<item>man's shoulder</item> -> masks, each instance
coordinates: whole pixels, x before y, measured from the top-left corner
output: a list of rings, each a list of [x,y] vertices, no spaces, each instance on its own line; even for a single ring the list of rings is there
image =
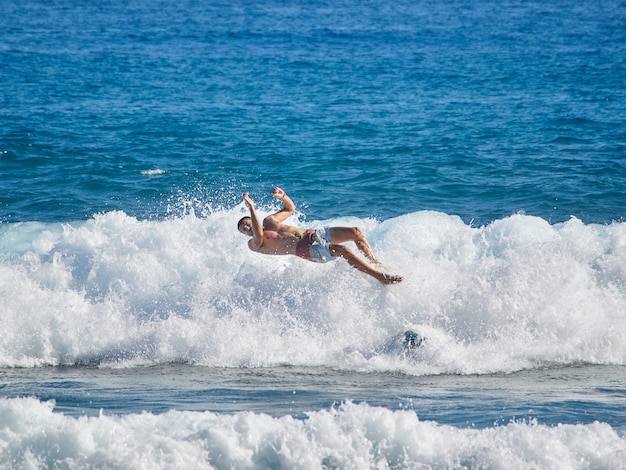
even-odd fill
[[[267,216],[263,221],[263,226],[264,230],[277,231],[278,231],[283,224],[274,220],[273,216]]]
[[[255,242],[254,238],[253,238],[248,241],[248,247],[253,251],[257,252],[261,252],[262,251],[263,243],[263,239],[261,239],[259,243]]]

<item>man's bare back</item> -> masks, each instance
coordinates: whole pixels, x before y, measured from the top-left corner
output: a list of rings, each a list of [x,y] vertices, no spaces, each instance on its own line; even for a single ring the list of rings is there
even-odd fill
[[[402,277],[383,273],[375,269],[356,255],[347,247],[341,244],[349,241],[353,241],[366,258],[375,265],[382,266],[375,256],[369,244],[358,227],[328,227],[323,230],[307,230],[282,223],[295,212],[295,205],[282,189],[276,187],[272,192],[273,196],[283,201],[283,208],[277,212],[265,218],[262,223],[256,213],[254,202],[246,192],[242,195],[250,211],[250,217],[243,217],[238,224],[238,230],[252,238],[248,243],[250,249],[260,253],[274,255],[295,255],[311,261],[324,262],[337,257],[344,258],[352,266],[360,271],[373,277],[385,284],[392,284],[402,282]]]

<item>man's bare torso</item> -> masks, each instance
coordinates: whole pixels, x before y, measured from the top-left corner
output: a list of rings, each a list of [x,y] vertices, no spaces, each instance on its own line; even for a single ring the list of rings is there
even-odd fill
[[[250,248],[256,251],[264,254],[283,255],[296,254],[296,247],[302,236],[304,230],[300,228],[280,223],[277,223],[270,218],[266,218],[263,223],[263,243],[258,249],[254,249],[252,239],[249,243]]]

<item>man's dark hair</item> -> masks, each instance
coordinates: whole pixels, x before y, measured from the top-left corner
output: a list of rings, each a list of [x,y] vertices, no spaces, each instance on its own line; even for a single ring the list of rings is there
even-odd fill
[[[243,216],[239,221],[237,225],[238,229],[239,230],[240,230],[242,225],[245,222],[243,221],[250,220],[251,222],[251,217],[249,216]]]

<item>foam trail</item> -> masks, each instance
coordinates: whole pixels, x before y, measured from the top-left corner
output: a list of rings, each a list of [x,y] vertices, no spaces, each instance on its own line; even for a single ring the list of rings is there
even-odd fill
[[[250,252],[234,225],[246,209],[241,205],[233,209],[210,211],[198,218],[192,213],[160,221],[138,220],[121,212],[102,213],[87,221],[68,224],[21,223],[0,225],[0,293],[3,322],[0,331],[0,366],[32,366],[48,364],[109,363],[117,366],[182,361],[217,366],[269,366],[279,364],[318,365],[366,370],[401,370],[413,374],[440,373],[483,373],[579,363],[626,364],[626,224],[586,225],[576,219],[554,226],[539,218],[516,214],[483,227],[469,227],[457,217],[435,212],[417,212],[384,221],[350,218],[310,222],[314,226],[336,224],[361,226],[382,261],[406,278],[402,284],[385,287],[340,261],[319,266],[294,257],[270,257]],[[409,357],[385,352],[385,344],[410,324],[430,338],[425,346]]]
[[[223,415],[206,412],[187,412],[171,411],[158,416],[148,413],[127,415],[72,418],[53,412],[53,402],[42,403],[34,399],[0,399],[0,445],[4,451],[0,454],[0,464],[6,468],[77,467],[120,468],[289,468],[298,469],[331,468],[527,468],[624,468],[626,441],[607,424],[545,426],[521,422],[481,430],[456,428],[419,420],[413,411],[394,411],[362,404],[345,403],[337,408],[313,412],[303,421],[287,416],[279,418],[248,412]]]

